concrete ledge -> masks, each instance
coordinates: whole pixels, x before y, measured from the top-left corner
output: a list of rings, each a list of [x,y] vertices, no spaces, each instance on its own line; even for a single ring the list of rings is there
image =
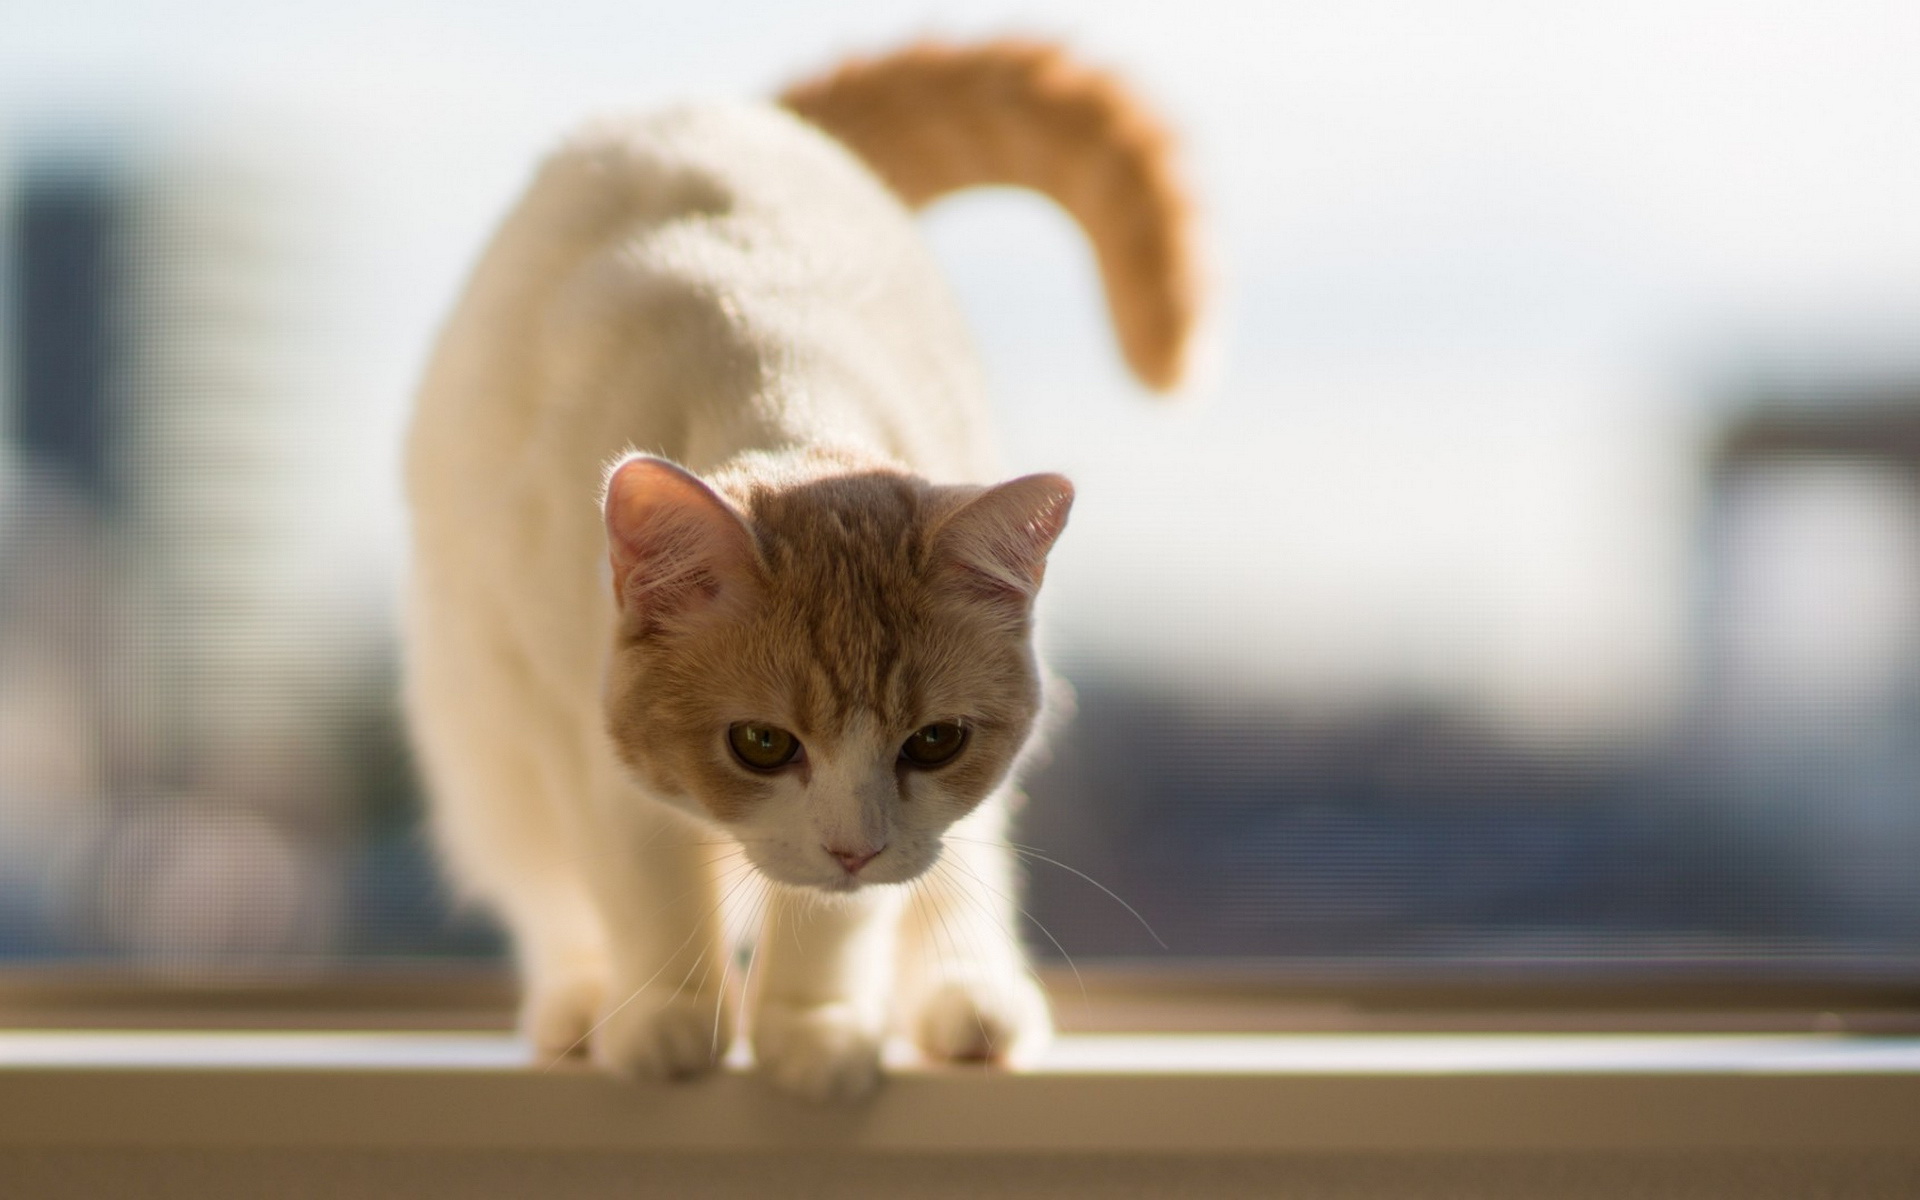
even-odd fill
[[[778,1094],[740,1065],[702,1082],[654,1086],[608,1079],[574,1063],[543,1071],[506,1035],[326,1033],[285,1034],[0,1032],[0,1147],[9,1150],[289,1150],[634,1154],[915,1155],[1536,1155],[1646,1153],[1920,1159],[1920,1039],[1824,1036],[1432,1035],[1087,1036],[1063,1038],[1048,1059],[1027,1073],[903,1066],[876,1098],[855,1107],[815,1107]]]

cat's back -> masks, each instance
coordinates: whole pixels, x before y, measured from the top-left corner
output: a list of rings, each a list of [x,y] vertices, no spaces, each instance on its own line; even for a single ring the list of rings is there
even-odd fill
[[[410,455],[416,499],[436,474],[466,477],[478,462],[536,470],[527,455],[560,453],[548,468],[594,479],[605,457],[637,445],[705,470],[742,451],[820,440],[852,441],[938,474],[969,475],[982,468],[940,448],[984,443],[968,426],[984,424],[977,373],[959,316],[905,208],[853,155],[819,131],[770,104],[711,103],[588,121],[549,155],[487,249],[441,337],[421,391]]]

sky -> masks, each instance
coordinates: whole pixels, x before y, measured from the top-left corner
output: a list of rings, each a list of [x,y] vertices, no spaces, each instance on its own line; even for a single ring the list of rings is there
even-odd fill
[[[289,546],[346,603],[388,604],[405,557],[396,459],[413,379],[465,268],[543,147],[583,113],[704,96],[760,95],[843,54],[926,34],[1032,33],[1058,38],[1134,80],[1182,133],[1218,281],[1217,369],[1201,392],[1170,405],[1145,396],[1120,370],[1087,251],[1062,214],[1028,197],[992,194],[943,201],[925,223],[979,334],[1014,470],[1066,470],[1081,496],[1049,577],[1049,635],[1070,663],[1193,672],[1232,686],[1362,704],[1410,694],[1469,704],[1517,722],[1629,724],[1686,683],[1701,448],[1744,379],[1766,371],[1911,373],[1919,363],[1920,209],[1913,117],[1920,107],[1920,8],[1909,4],[1656,2],[1539,5],[1496,0],[973,4],[350,2],[289,8],[248,3],[0,0],[0,151],[15,159],[54,138],[241,153],[278,183],[301,289],[284,361],[308,407],[289,415]]]

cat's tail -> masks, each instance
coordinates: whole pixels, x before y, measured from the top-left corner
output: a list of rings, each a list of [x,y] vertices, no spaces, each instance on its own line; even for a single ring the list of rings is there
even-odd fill
[[[1136,376],[1156,390],[1178,387],[1192,367],[1204,293],[1191,205],[1175,167],[1171,136],[1141,101],[1114,77],[1075,62],[1057,47],[1005,39],[967,47],[925,42],[881,57],[851,60],[826,74],[790,87],[779,97],[784,105],[850,147],[909,204],[917,207],[955,190],[984,184],[1031,188],[1052,198],[1075,218],[1093,243],[1122,351]]]

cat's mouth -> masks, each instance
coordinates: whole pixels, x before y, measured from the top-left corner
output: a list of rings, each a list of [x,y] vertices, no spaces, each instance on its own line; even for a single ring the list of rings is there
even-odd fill
[[[748,852],[760,874],[777,883],[835,896],[848,896],[876,887],[909,883],[924,874],[932,863],[912,865],[907,854],[889,848],[851,870],[822,851],[821,862],[813,862],[810,856],[800,864],[775,856]]]

